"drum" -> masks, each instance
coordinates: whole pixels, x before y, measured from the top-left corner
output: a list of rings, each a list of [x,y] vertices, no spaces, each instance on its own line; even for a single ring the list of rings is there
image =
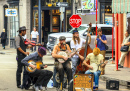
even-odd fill
[[[53,79],[53,86],[57,88],[58,86],[58,82],[57,82],[59,78],[60,77],[56,77],[56,75],[58,75],[55,67],[54,66],[54,70]],[[66,88],[67,82],[68,81],[64,82],[63,88]],[[64,78],[64,80],[65,80],[65,79]]]

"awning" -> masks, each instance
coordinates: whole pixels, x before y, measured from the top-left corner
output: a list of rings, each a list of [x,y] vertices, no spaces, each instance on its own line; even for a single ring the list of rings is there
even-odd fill
[[[125,13],[130,12],[130,0],[112,0],[112,13]]]

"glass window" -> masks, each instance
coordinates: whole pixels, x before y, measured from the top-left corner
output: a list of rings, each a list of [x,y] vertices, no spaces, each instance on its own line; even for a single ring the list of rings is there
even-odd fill
[[[112,27],[104,27],[100,28],[102,29],[102,34],[107,35],[112,35]]]
[[[71,0],[41,0],[41,5],[44,6],[48,6],[48,4],[52,4],[52,6],[56,6],[56,2],[68,2],[68,5],[71,6]],[[34,7],[38,7],[38,0],[32,0],[32,4]]]
[[[111,3],[101,3],[100,8],[100,13],[101,11],[100,16],[100,24],[105,24],[112,25],[112,10]]]
[[[17,32],[19,28],[19,16],[18,18],[19,15],[15,16],[16,17],[12,16],[10,18],[10,38],[15,38],[18,34],[18,32]],[[18,11],[18,6],[10,6],[10,8],[17,8]]]

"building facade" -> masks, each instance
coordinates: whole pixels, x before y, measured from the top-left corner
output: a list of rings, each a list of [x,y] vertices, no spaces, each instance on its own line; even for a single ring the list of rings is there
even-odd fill
[[[96,22],[96,0],[89,0],[91,1],[85,0],[41,0],[41,27],[42,33],[41,31],[42,43],[43,41],[45,45],[46,44],[48,40],[48,34],[56,32],[68,31],[72,28],[71,27],[69,24],[69,19],[71,16],[71,15],[76,13],[76,9],[81,9],[79,8],[86,9],[90,9],[91,11],[91,13],[87,14],[89,13],[85,14],[85,13],[80,15],[82,19],[82,24],[87,24],[91,21],[94,25]],[[0,14],[0,32],[2,32],[2,29],[5,28],[6,30],[8,35],[8,39],[7,44],[11,47],[15,47],[15,38],[18,34],[17,30],[18,30],[20,26],[26,26],[28,30],[27,31],[27,39],[30,39],[30,34],[33,29],[33,27],[36,27],[38,31],[38,1],[40,0],[0,0],[0,12],[3,12],[1,13]],[[111,5],[112,0],[98,0],[98,24],[112,24],[112,20]],[[16,8],[18,11],[18,15],[15,17],[5,17],[5,8]],[[68,7],[65,8],[65,12],[63,12],[63,17],[62,15],[63,20],[61,23],[61,19],[60,14],[61,16],[60,8],[56,6],[56,2],[66,2],[68,3]]]
[[[125,1],[125,2],[121,0],[113,0],[112,3],[112,8],[113,6],[112,11],[113,14],[114,12],[114,17],[115,33],[115,56],[116,62],[120,59],[121,55],[120,49],[121,47],[121,45],[125,36],[124,33],[125,35],[125,31],[128,31],[130,35],[130,1],[128,0]],[[129,62],[130,58],[130,54],[129,52],[125,58],[124,68],[125,67],[129,67],[130,69],[130,60]]]

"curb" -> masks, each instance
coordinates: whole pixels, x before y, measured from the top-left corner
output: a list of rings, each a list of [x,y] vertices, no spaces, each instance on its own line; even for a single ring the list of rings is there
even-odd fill
[[[114,80],[119,81],[119,84],[125,86],[129,87],[128,86],[128,84],[130,81],[127,81],[114,78],[108,77],[104,75],[100,75],[102,76],[98,77],[104,81],[109,80]]]

